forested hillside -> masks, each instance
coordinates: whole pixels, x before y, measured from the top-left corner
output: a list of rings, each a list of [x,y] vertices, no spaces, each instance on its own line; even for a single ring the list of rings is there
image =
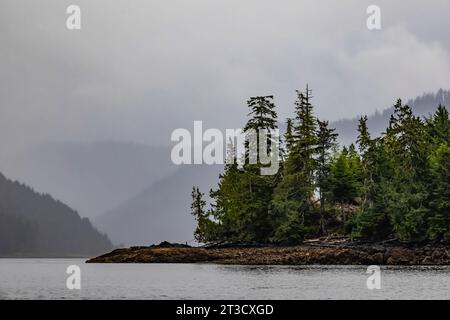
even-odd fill
[[[107,236],[99,233],[92,225],[89,219],[80,217],[77,212],[48,195],[39,194],[29,187],[16,181],[12,181],[0,174],[0,255],[24,255],[47,256],[91,255],[109,250],[113,247]]]
[[[228,163],[219,179],[218,188],[209,192],[212,199],[211,207],[208,211],[201,190],[195,186],[192,191],[192,214],[197,220],[196,238],[202,242],[298,243],[307,238],[332,235],[355,237],[374,241],[395,239],[403,241],[445,240],[450,238],[450,125],[449,112],[441,104],[427,117],[416,116],[410,106],[398,99],[381,135],[371,135],[366,116],[360,118],[354,129],[358,138],[352,144],[338,147],[336,130],[315,116],[309,88],[305,92],[297,91],[293,118],[287,120],[287,129],[282,142],[283,150],[280,156],[281,168],[275,176],[260,176],[261,161],[250,165],[248,143],[244,155],[231,154],[228,158],[244,157],[245,164],[242,169],[235,163]],[[272,96],[250,98],[248,102],[250,113],[246,129],[271,129],[276,127],[277,117]]]

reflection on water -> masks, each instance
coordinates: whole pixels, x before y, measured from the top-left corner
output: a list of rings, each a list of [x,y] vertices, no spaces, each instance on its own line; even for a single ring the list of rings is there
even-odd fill
[[[421,266],[417,267],[381,267],[381,290],[368,290],[366,286],[367,275],[365,266],[231,266],[204,264],[86,264],[81,259],[0,259],[0,299],[7,299],[450,299],[450,267]],[[70,265],[79,265],[81,269],[81,290],[67,290],[66,285],[67,276],[66,268]]]

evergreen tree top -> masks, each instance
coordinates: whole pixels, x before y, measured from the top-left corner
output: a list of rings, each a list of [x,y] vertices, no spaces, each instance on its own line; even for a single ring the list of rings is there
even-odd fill
[[[275,105],[273,101],[273,96],[272,95],[268,96],[262,96],[252,97],[246,102],[250,110],[248,115],[250,118],[245,127],[243,131],[247,131],[251,129],[257,130],[262,129],[275,129],[277,126],[277,114],[275,110]]]

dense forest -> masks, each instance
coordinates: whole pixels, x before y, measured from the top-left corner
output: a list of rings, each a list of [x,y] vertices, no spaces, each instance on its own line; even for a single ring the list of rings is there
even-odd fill
[[[20,183],[11,181],[0,174],[0,255],[24,255],[47,256],[89,255],[101,253],[111,249],[112,245],[107,236],[99,233],[91,224],[88,218],[82,218],[71,208],[47,195],[40,194]]]
[[[297,99],[294,105],[294,117],[286,120],[286,131],[281,142],[280,169],[276,175],[268,176],[260,175],[261,163],[251,164],[247,161],[249,151],[247,143],[245,154],[237,156],[232,147],[228,148],[228,157],[243,157],[244,167],[239,167],[236,162],[226,164],[217,189],[209,191],[212,202],[208,210],[203,194],[198,187],[193,187],[191,212],[197,222],[195,236],[198,241],[204,243],[227,242],[294,244],[309,238],[334,235],[374,241],[397,239],[403,241],[441,240],[450,238],[450,126],[449,111],[440,104],[434,114],[424,117],[415,116],[410,106],[403,104],[400,99],[396,102],[386,130],[380,135],[370,135],[366,116],[359,118],[356,141],[348,146],[338,146],[336,131],[314,115],[311,92],[307,86],[306,91],[297,91]],[[250,129],[275,129],[278,122],[273,96],[253,97],[247,102],[251,113],[244,131]]]

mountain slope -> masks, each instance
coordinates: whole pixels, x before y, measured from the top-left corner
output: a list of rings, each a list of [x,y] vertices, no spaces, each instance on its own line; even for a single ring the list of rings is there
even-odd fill
[[[80,218],[79,214],[61,202],[54,199],[49,194],[40,194],[23,184],[8,179],[0,173],[0,255],[66,256],[73,255],[93,255],[109,250],[112,246],[107,236],[99,233],[87,218]]]
[[[154,147],[141,144],[108,141],[87,144],[81,143],[49,143],[38,145],[26,151],[7,158],[0,163],[0,171],[12,178],[21,181],[26,181],[39,190],[50,194],[72,207],[76,208],[81,215],[91,218],[96,215],[111,209],[135,195],[149,185],[176,171],[176,167],[170,162],[170,149],[166,147]]]
[[[134,197],[94,220],[95,224],[103,231],[107,233],[115,244],[138,245],[150,244],[162,241],[183,242],[192,240],[195,222],[190,213],[191,199],[190,194],[193,185],[199,186],[202,192],[208,195],[210,188],[216,186],[220,172],[224,169],[222,165],[213,166],[203,165],[189,165],[180,167],[176,173],[152,185]]]

